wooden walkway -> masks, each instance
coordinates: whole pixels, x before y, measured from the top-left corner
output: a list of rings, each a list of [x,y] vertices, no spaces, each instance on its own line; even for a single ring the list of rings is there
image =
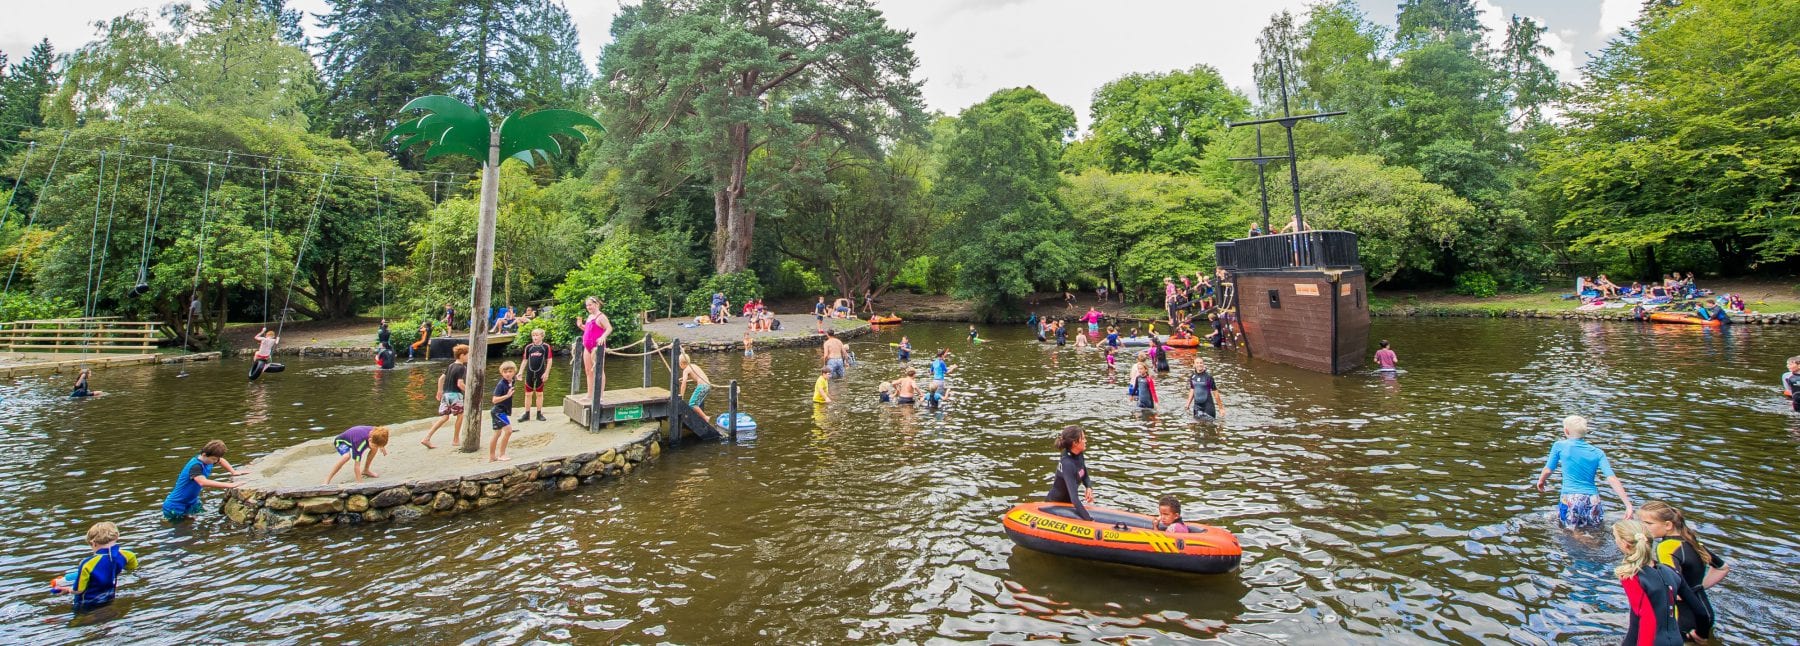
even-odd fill
[[[0,323],[0,350],[19,352],[82,353],[116,352],[145,353],[153,350],[161,335],[162,323],[126,321],[119,317],[83,317],[58,319],[28,320]]]

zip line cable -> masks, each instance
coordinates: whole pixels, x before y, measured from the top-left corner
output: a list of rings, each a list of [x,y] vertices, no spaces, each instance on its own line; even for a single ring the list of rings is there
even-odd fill
[[[47,188],[50,184],[64,148],[69,137],[69,133],[65,131],[62,141],[59,145],[47,172],[43,187]],[[9,271],[3,288],[0,288],[0,296],[10,295],[10,286],[24,254],[20,253],[15,256],[15,261]],[[30,227],[35,221],[36,216],[40,211],[44,200],[38,198],[34,203],[25,226]],[[21,177],[25,173],[22,168]]]
[[[84,277],[86,281],[83,308],[83,316],[90,316],[93,292],[94,264],[99,236],[99,218],[104,200],[107,153],[101,150],[95,182],[96,187],[93,213],[90,229],[90,246],[86,269]]]
[[[307,247],[310,240],[310,233],[322,207],[323,196],[329,181],[322,181],[316,194],[314,206],[304,229],[300,245],[296,250],[295,262],[292,270],[284,299],[284,306],[281,310],[275,337],[279,338],[287,317],[287,313],[290,308],[292,291]]]
[[[100,249],[100,257],[95,273],[93,303],[90,316],[96,315],[100,298],[99,294],[103,284],[103,279],[107,261],[110,255],[110,238],[118,203],[118,193],[124,170],[122,165],[115,163],[115,175],[108,208],[107,225]]]

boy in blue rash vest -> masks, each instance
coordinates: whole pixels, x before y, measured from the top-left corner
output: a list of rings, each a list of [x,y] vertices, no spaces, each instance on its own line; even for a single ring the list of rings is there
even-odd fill
[[[946,348],[940,348],[930,365],[933,382],[927,397],[927,402],[934,406],[941,404],[947,396],[949,389],[948,375],[954,371],[954,366],[949,364],[950,351]]]
[[[178,524],[203,510],[200,500],[202,488],[233,489],[240,487],[240,483],[222,482],[210,479],[214,465],[222,465],[228,475],[246,475],[249,470],[236,470],[225,460],[226,446],[221,440],[212,440],[205,445],[200,454],[192,458],[186,463],[162,506],[162,513],[165,520],[172,524]]]
[[[1783,394],[1790,399],[1792,411],[1800,412],[1800,389],[1800,356],[1794,356],[1787,360],[1788,371],[1782,375],[1781,381]]]
[[[138,558],[132,551],[121,549],[117,544],[119,533],[117,528],[112,522],[98,522],[87,531],[87,540],[93,550],[92,554],[67,573],[50,581],[53,591],[59,594],[72,594],[74,612],[83,612],[105,606],[113,601],[120,575],[138,567]]]
[[[1595,483],[1597,475],[1603,475],[1624,506],[1625,517],[1631,518],[1634,506],[1603,452],[1585,441],[1588,423],[1582,416],[1568,416],[1563,423],[1566,438],[1554,444],[1535,485],[1540,492],[1545,491],[1545,484],[1550,474],[1560,466],[1563,472],[1558,509],[1558,516],[1563,524],[1571,526],[1596,526],[1602,522],[1604,515],[1603,503]]]
[[[901,341],[898,346],[897,356],[899,362],[909,362],[912,348],[909,337],[903,336]]]

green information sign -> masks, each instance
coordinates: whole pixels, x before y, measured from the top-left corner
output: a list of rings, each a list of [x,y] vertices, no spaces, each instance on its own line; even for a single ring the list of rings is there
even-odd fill
[[[618,407],[614,409],[613,419],[617,421],[640,420],[644,418],[644,407],[641,405]]]

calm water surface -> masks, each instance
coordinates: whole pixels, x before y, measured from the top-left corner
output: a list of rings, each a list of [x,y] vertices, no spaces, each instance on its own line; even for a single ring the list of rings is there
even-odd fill
[[[1224,424],[1198,423],[1180,412],[1179,389],[1165,385],[1162,411],[1139,414],[1096,352],[1038,346],[1020,326],[987,328],[988,343],[969,347],[963,326],[910,325],[852,342],[863,363],[835,388],[840,403],[815,407],[809,399],[816,349],[700,357],[715,380],[743,379],[745,404],[763,427],[755,439],[685,447],[621,481],[448,520],[255,536],[211,514],[182,529],[162,525],[157,508],[183,462],[210,438],[227,440],[234,464],[344,427],[425,417],[440,364],[412,364],[383,374],[360,362],[291,360],[288,371],[246,386],[243,360],[192,366],[104,370],[94,383],[107,397],[71,402],[64,379],[29,378],[0,388],[0,501],[9,512],[0,533],[0,642],[273,643],[765,643],[1218,640],[1233,643],[1617,643],[1626,600],[1609,572],[1619,554],[1599,535],[1566,535],[1547,519],[1555,497],[1528,489],[1564,414],[1585,414],[1634,498],[1674,501],[1735,569],[1714,595],[1725,643],[1796,643],[1800,634],[1792,619],[1800,594],[1796,458],[1800,427],[1775,390],[1782,357],[1800,353],[1800,328],[1742,328],[1723,333],[1677,326],[1486,320],[1377,320],[1376,335],[1394,340],[1405,372],[1390,381],[1368,373],[1332,378],[1224,355],[1212,363],[1227,398]],[[1090,429],[1090,462],[1100,504],[1148,511],[1163,493],[1187,500],[1189,517],[1233,529],[1247,551],[1240,573],[1204,578],[1074,561],[1014,548],[998,520],[1012,502],[1042,497],[1054,466],[1053,434],[1070,422]],[[116,521],[145,564],[110,610],[70,622],[66,598],[49,596],[45,581],[81,558],[85,527],[98,520]],[[878,405],[874,386],[898,372],[888,344],[909,333],[921,358],[940,345],[953,348],[960,366],[951,403],[941,412]],[[613,384],[637,384],[638,364],[614,363]],[[568,392],[561,362],[550,392]]]

